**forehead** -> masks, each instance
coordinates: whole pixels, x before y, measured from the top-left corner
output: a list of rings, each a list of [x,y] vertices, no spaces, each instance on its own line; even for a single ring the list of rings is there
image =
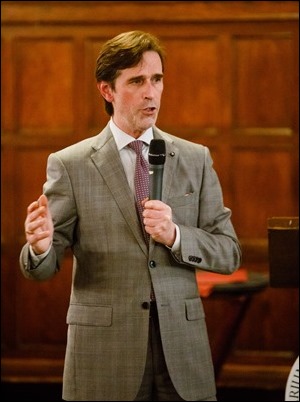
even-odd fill
[[[126,69],[120,70],[120,74],[119,77],[121,76],[124,78],[135,76],[145,75],[162,74],[162,63],[160,57],[158,53],[153,51],[148,51],[143,54],[141,61],[135,66]]]

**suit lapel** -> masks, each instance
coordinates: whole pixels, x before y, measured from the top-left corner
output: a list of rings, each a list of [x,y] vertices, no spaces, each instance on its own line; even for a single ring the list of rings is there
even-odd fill
[[[143,236],[135,206],[134,196],[130,190],[117,147],[111,132],[107,127],[97,137],[96,141],[93,147],[95,151],[91,156],[91,157],[99,172],[105,181],[121,212],[123,216],[144,252],[148,255],[148,250],[145,242]]]

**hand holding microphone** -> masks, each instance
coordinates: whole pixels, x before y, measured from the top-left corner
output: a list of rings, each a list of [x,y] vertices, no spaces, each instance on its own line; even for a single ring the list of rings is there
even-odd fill
[[[171,247],[174,243],[176,232],[175,226],[172,220],[172,211],[169,205],[166,204],[161,201],[162,197],[163,174],[166,155],[166,150],[165,141],[161,139],[153,139],[150,144],[149,153],[149,201],[146,201],[144,205],[145,209],[143,214],[144,216],[145,229],[155,241]]]

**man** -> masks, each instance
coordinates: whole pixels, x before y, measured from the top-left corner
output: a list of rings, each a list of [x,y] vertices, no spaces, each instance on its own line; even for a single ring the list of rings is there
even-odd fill
[[[70,304],[67,316],[68,332],[63,384],[63,399],[74,401],[125,401],[130,400],[145,401],[216,400],[215,380],[203,309],[194,272],[197,268],[229,275],[239,267],[241,260],[240,247],[230,219],[231,211],[223,205],[221,188],[208,149],[163,132],[155,126],[163,90],[164,54],[158,39],[148,33],[134,31],[121,34],[105,43],[97,60],[96,75],[98,88],[104,100],[106,111],[112,117],[102,133],[48,156],[47,180],[40,198],[29,205],[25,225],[27,243],[21,251],[20,260],[21,269],[26,277],[46,281],[58,272],[65,249],[71,247],[74,255],[73,280]],[[166,148],[166,158],[163,175],[162,200],[142,200],[143,216],[139,221],[136,207],[135,166],[137,155],[130,143],[137,139],[143,141],[143,154],[146,159],[150,142],[153,138],[164,140]]]

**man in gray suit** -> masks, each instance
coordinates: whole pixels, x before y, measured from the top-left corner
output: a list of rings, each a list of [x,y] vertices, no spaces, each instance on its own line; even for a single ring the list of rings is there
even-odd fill
[[[241,253],[239,243],[231,222],[231,211],[223,205],[222,191],[207,148],[168,134],[155,127],[163,89],[164,54],[158,39],[149,33],[134,31],[121,34],[105,43],[98,57],[96,69],[97,86],[104,100],[107,113],[112,117],[100,134],[52,154],[48,157],[47,178],[41,197],[28,206],[25,228],[27,242],[20,253],[20,266],[25,277],[41,281],[58,274],[65,249],[71,248],[74,256],[72,288],[67,316],[68,332],[63,382],[63,399],[71,401],[201,401],[216,401],[216,391],[213,367],[203,308],[195,276],[196,269],[226,274],[233,273],[241,264]],[[143,153],[147,161],[149,143],[153,138],[165,140],[166,158],[163,174],[162,200],[143,200],[143,220],[139,220],[135,205],[134,177],[136,154],[127,144],[138,139],[143,141]],[[149,245],[143,234],[142,225],[150,237]],[[153,290],[155,297],[149,297]]]

